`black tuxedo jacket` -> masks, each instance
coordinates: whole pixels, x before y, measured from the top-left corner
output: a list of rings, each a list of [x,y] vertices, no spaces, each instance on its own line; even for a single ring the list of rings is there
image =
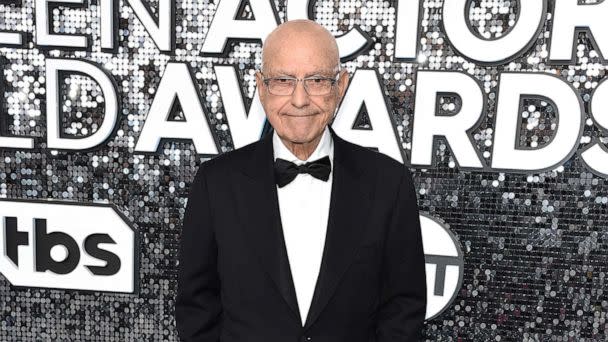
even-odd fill
[[[308,316],[302,325],[282,232],[276,187],[274,181],[272,133],[267,133],[261,140],[218,156],[201,164],[192,183],[184,216],[181,238],[176,306],[176,324],[181,341],[216,342],[343,342],[394,342],[417,341],[423,325],[426,306],[426,288],[425,267],[415,189],[407,167],[380,153],[342,139],[330,128],[334,144],[333,176],[328,224],[321,266]]]

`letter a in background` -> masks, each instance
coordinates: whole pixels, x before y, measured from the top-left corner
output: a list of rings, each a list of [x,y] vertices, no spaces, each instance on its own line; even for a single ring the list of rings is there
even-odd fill
[[[550,64],[575,64],[576,57],[574,54],[577,44],[578,36],[577,32],[582,31],[586,31],[597,50],[601,59],[605,62],[606,60],[602,51],[607,52],[608,50],[608,15],[608,1],[601,1],[597,3],[579,4],[577,0],[560,0],[555,2],[552,30],[549,52],[549,60]]]
[[[185,139],[191,139],[198,154],[209,154],[214,155],[218,153],[218,145],[210,129],[208,119],[200,98],[194,77],[187,63],[177,62],[169,62],[166,66],[140,135],[135,147],[135,152],[156,152],[162,138]],[[178,103],[183,111],[184,120],[178,121],[172,121],[168,120],[171,112]]]
[[[388,108],[388,101],[384,97],[380,79],[375,70],[367,69],[357,69],[354,74],[331,126],[338,134],[345,139],[367,147],[376,148],[381,152],[404,164],[404,152],[400,145],[396,130]],[[366,107],[370,122],[373,129],[355,129],[355,123],[362,106]]]

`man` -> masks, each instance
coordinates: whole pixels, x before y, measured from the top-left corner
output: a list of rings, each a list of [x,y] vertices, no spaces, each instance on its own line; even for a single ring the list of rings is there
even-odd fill
[[[266,39],[263,50],[261,71],[255,75],[261,102],[274,131],[253,144],[222,154],[200,165],[190,191],[182,229],[176,311],[176,322],[180,338],[185,341],[223,341],[272,342],[321,341],[325,342],[416,341],[425,316],[426,300],[425,270],[415,190],[408,168],[385,155],[343,140],[328,126],[347,87],[349,74],[340,68],[338,49],[334,38],[327,30],[310,20],[295,20],[280,25]]]

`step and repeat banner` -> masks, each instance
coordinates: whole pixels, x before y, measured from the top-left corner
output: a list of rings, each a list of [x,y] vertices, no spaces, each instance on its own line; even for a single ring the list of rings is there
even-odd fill
[[[428,340],[465,341],[556,340],[560,341],[601,340],[606,336],[608,240],[608,84],[605,80],[608,51],[608,2],[567,0],[374,0],[328,1],[294,0],[2,0],[0,8],[0,341],[77,340],[110,340],[177,341],[174,314],[181,223],[190,186],[199,164],[212,157],[258,140],[268,129],[255,85],[254,72],[260,67],[262,39],[282,21],[303,18],[314,19],[336,35],[343,64],[352,79],[332,127],[345,139],[387,154],[413,170],[421,215],[429,300],[424,334]]]

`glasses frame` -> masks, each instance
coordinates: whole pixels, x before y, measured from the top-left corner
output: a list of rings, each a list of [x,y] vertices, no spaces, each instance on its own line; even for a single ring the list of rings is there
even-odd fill
[[[265,77],[263,73],[260,70],[260,74],[262,75],[262,80],[268,92],[269,93],[275,96],[292,96],[296,89],[299,82],[302,82],[305,91],[308,96],[325,96],[330,94],[333,88],[339,80],[341,71],[338,71],[335,76],[331,77],[319,76],[315,75],[303,78],[298,78],[290,76]],[[330,89],[327,94],[310,95],[305,80],[317,80],[319,79],[326,80],[331,80],[331,85]],[[275,94],[270,91],[269,82],[278,79],[285,79],[289,80],[296,81],[295,85],[292,90],[290,94]]]

